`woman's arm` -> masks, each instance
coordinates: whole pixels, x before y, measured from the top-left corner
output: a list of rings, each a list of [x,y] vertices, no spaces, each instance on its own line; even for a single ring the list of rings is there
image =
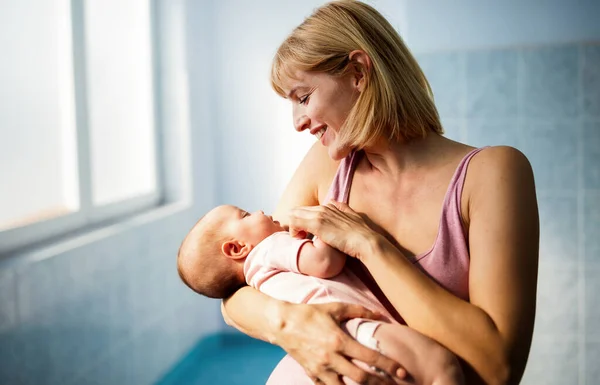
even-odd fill
[[[275,335],[279,330],[279,325],[272,325],[271,320],[281,320],[283,303],[265,295],[250,287],[244,287],[222,303],[222,311],[225,321],[231,326],[235,327],[247,335],[267,341],[273,342]],[[281,213],[286,211],[297,205],[305,205],[310,206],[318,204],[318,186],[315,171],[320,169],[316,165],[322,158],[318,147],[314,144],[297,169],[282,196],[273,217],[286,227],[285,218],[281,218]],[[254,306],[246,306],[251,302]]]
[[[361,360],[371,366],[375,366],[390,374],[403,373],[398,364],[377,352],[367,348],[348,336],[339,326],[342,321],[352,318],[364,318],[377,319],[378,315],[358,305],[336,303],[313,305],[301,305],[288,303],[274,299],[250,287],[245,287],[240,289],[229,298],[223,301],[221,309],[226,322],[244,333],[253,337],[279,345],[301,364],[313,380],[319,379],[323,383],[329,385],[341,385],[340,375],[344,375],[359,383],[387,385],[388,381],[379,376],[368,373],[350,362],[349,358]],[[317,205],[324,192],[319,188],[335,174],[336,165],[329,157],[324,147],[317,142],[304,158],[286,189],[276,211],[273,216],[285,225],[287,217],[281,218],[282,214],[299,205]]]
[[[311,232],[326,242],[350,255],[361,259],[390,301],[411,327],[441,343],[462,358],[473,369],[468,383],[507,384],[518,383],[523,373],[527,359],[533,331],[537,277],[539,226],[534,184],[531,167],[524,155],[512,148],[500,147],[484,150],[473,159],[470,166],[469,227],[470,268],[469,279],[470,303],[462,300],[443,289],[415,267],[386,239],[368,228],[360,216],[342,204],[345,212],[330,208],[296,210],[292,212],[290,226]]]

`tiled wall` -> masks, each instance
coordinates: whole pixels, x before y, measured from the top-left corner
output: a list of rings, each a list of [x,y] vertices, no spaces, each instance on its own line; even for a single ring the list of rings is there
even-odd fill
[[[181,283],[176,272],[175,258],[180,242],[191,226],[214,202],[214,160],[212,137],[214,126],[211,102],[212,89],[204,74],[213,72],[210,61],[196,60],[187,65],[188,40],[194,42],[190,49],[203,53],[210,50],[210,39],[201,39],[196,36],[210,36],[211,13],[195,7],[192,39],[187,39],[189,11],[186,0],[159,0],[160,36],[165,55],[161,56],[161,121],[160,152],[166,201],[179,203],[160,208],[81,236],[31,252],[20,253],[8,258],[0,255],[0,385],[142,385],[154,383],[178,361],[205,335],[222,330],[219,302],[196,295]]]
[[[537,316],[531,355],[523,382],[527,385],[600,384],[600,44],[581,44],[418,54],[418,59],[431,84],[448,137],[475,146],[509,144],[525,152],[534,169],[540,214],[541,236]]]
[[[194,344],[201,335],[221,329],[216,304],[195,295],[181,284],[175,270],[175,256],[182,236],[190,225],[190,218],[183,212],[133,228],[82,247],[67,251],[35,263],[0,269],[0,384],[14,385],[67,384],[79,385],[86,384],[110,385],[127,384],[149,384],[156,380]]]

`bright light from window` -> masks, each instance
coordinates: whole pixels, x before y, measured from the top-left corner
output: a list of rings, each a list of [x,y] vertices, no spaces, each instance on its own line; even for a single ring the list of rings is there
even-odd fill
[[[152,85],[152,57],[149,0],[95,0],[85,2],[86,49],[89,122],[91,147],[92,197],[94,205],[102,205],[153,192],[156,188],[156,177],[153,92]]]
[[[0,51],[3,55],[0,64],[0,160],[0,230],[58,216],[79,209],[77,174],[74,115],[74,96],[72,74],[72,57],[70,19],[70,0],[20,0],[2,8],[0,15]]]

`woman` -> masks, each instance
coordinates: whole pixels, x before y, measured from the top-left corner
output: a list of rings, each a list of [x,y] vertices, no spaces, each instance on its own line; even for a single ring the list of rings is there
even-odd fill
[[[320,140],[307,153],[286,189],[274,216],[294,233],[309,232],[352,257],[347,267],[364,280],[385,305],[410,327],[442,344],[461,358],[468,384],[518,384],[525,368],[533,331],[537,277],[539,225],[532,167],[524,155],[510,146],[476,149],[445,138],[428,84],[418,65],[391,25],[373,8],[360,2],[345,0],[325,4],[298,26],[279,48],[272,66],[273,89],[292,102],[295,128],[315,135]],[[359,383],[380,384],[389,383],[389,379],[365,371],[352,363],[357,359],[393,375],[399,365],[356,342],[342,332],[338,324],[347,318],[376,316],[359,307],[339,304],[297,305],[277,301],[246,286],[223,303],[223,314],[227,322],[245,333],[279,345],[289,353],[274,372],[292,370],[297,361],[316,383],[341,384],[344,375]],[[329,197],[345,203],[327,204]]]

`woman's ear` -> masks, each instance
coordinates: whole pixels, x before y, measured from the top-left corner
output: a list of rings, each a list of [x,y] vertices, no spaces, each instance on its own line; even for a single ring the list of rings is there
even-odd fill
[[[354,85],[357,89],[360,92],[364,91],[368,77],[369,72],[370,73],[372,65],[371,60],[367,53],[362,50],[353,50],[349,55],[349,59],[351,68],[351,72],[353,77]]]
[[[230,240],[232,241],[227,241],[222,244],[222,253],[227,257],[233,259],[241,259],[247,257],[252,249],[251,245],[242,243],[236,240]]]

